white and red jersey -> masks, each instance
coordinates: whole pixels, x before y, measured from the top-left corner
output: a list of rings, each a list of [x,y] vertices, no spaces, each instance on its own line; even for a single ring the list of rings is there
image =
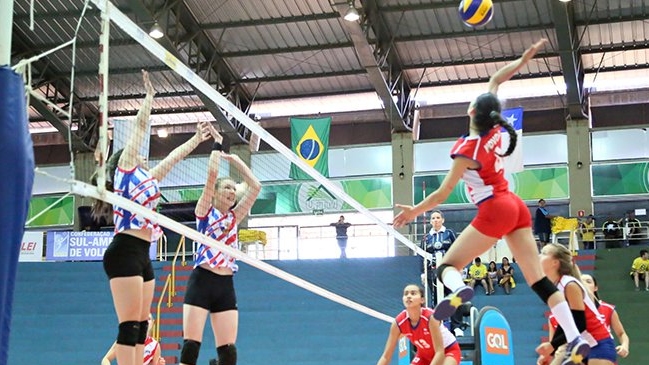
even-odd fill
[[[569,275],[563,275],[556,286],[563,293],[564,293],[566,285],[573,282],[580,286],[583,294],[583,298],[586,321],[586,331],[581,335],[588,341],[590,346],[593,347],[597,345],[598,341],[611,337],[608,327],[605,321],[605,316],[600,313],[596,305],[591,299],[581,281]]]
[[[146,338],[144,345],[144,350],[143,365],[158,365],[156,364],[152,364],[152,361],[157,348],[159,347],[159,343],[153,338],[149,336],[149,337]]]
[[[230,210],[224,214],[211,206],[207,213],[204,217],[196,217],[197,230],[202,233],[234,249],[238,249],[237,223],[234,212]],[[196,255],[195,267],[207,262],[210,267],[229,267],[234,273],[239,269],[234,258],[224,253],[217,249],[212,248],[200,243]]]
[[[422,306],[420,318],[417,324],[413,326],[409,318],[406,310],[402,311],[395,319],[401,333],[408,338],[411,343],[418,348],[418,354],[431,358],[435,355],[435,351],[431,334],[429,328],[429,324],[434,312],[434,310]],[[457,340],[443,324],[440,324],[440,330],[442,334],[443,342],[445,350]]]
[[[600,314],[604,316],[604,320],[609,333],[611,332],[611,326],[613,313],[615,312],[615,307],[613,304],[607,303],[603,301],[600,301],[599,304],[598,310]]]
[[[131,170],[125,170],[118,167],[115,172],[113,185],[115,193],[136,203],[148,209],[155,210],[161,195],[157,179],[151,175],[149,171],[139,166],[137,166]],[[114,232],[118,233],[128,229],[152,229],[152,234],[151,240],[155,241],[162,235],[162,231],[158,224],[154,223],[147,219],[120,207],[113,205],[113,215],[115,227]]]
[[[497,125],[485,134],[478,136],[464,136],[459,138],[451,150],[451,159],[460,156],[479,162],[479,167],[474,170],[470,169],[466,170],[462,177],[465,182],[472,200],[474,204],[478,204],[486,199],[499,194],[508,192],[508,183],[504,176],[503,159],[498,155],[503,153],[501,146],[501,127]]]

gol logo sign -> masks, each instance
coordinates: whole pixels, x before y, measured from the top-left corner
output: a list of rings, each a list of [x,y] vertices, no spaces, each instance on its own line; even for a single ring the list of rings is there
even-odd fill
[[[500,328],[496,328],[486,327],[486,349],[487,353],[502,355],[509,355],[510,349],[508,341],[508,334],[507,330]]]

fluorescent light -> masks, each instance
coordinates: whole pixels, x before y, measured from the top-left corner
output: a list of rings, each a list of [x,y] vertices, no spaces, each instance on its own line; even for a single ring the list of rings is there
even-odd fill
[[[149,34],[152,38],[157,39],[159,39],[163,37],[164,35],[163,29],[161,27],[158,23],[157,20],[151,28]]]
[[[157,136],[160,138],[167,138],[168,136],[168,132],[167,128],[158,128],[157,131]]]

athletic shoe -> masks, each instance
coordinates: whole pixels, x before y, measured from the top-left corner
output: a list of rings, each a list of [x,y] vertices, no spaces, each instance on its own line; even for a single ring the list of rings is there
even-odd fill
[[[567,345],[565,356],[563,361],[560,365],[581,365],[590,352],[590,347],[588,343],[580,336],[579,336]]]
[[[435,308],[435,311],[433,315],[435,319],[439,320],[443,320],[453,315],[459,306],[469,301],[474,295],[474,290],[470,287],[465,285],[465,286],[459,288],[454,292],[450,294],[440,301]]]

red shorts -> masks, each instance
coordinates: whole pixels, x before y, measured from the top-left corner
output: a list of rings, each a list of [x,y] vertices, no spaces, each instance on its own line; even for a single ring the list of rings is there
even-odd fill
[[[492,237],[499,238],[521,228],[531,227],[531,215],[528,208],[520,198],[513,193],[509,192],[485,200],[478,205],[478,213],[471,223],[480,233]]]
[[[444,349],[445,357],[451,357],[456,360],[456,364],[459,364],[461,360],[461,350],[458,342],[455,342]],[[424,354],[420,354],[418,351],[414,359],[412,360],[411,365],[426,365],[430,364],[432,360],[432,356],[428,353]]]

